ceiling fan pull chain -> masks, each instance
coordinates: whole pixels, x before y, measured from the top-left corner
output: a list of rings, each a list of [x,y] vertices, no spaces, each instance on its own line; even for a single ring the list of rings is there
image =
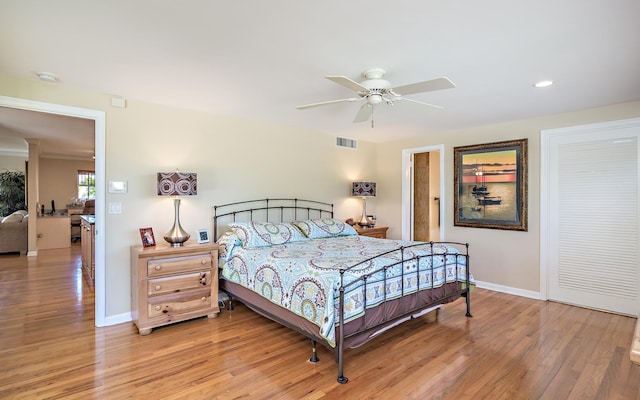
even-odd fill
[[[374,114],[375,108],[374,106],[370,106],[372,107],[371,116],[371,127],[373,130],[374,126]]]

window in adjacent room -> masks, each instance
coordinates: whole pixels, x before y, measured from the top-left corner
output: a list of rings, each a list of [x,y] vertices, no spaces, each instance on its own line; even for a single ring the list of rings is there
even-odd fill
[[[95,172],[86,170],[78,170],[78,198],[84,200],[91,199],[95,199]]]

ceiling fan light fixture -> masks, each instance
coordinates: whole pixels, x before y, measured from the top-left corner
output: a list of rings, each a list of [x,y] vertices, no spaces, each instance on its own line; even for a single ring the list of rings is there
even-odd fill
[[[375,105],[381,103],[383,100],[382,95],[378,94],[373,94],[369,96],[368,95],[367,102],[371,105]]]

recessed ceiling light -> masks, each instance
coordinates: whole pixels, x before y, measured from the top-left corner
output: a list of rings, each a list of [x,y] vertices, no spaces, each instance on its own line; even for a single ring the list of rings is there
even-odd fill
[[[534,87],[539,88],[549,87],[549,86],[553,85],[553,81],[549,80],[543,80],[545,81],[541,81],[534,84]]]
[[[36,74],[40,80],[47,82],[56,82],[59,80],[58,79],[54,74],[46,72],[36,72]]]

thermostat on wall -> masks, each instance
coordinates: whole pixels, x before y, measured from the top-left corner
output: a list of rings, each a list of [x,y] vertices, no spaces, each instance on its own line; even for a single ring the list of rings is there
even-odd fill
[[[127,181],[109,181],[109,193],[126,193],[127,191]]]

